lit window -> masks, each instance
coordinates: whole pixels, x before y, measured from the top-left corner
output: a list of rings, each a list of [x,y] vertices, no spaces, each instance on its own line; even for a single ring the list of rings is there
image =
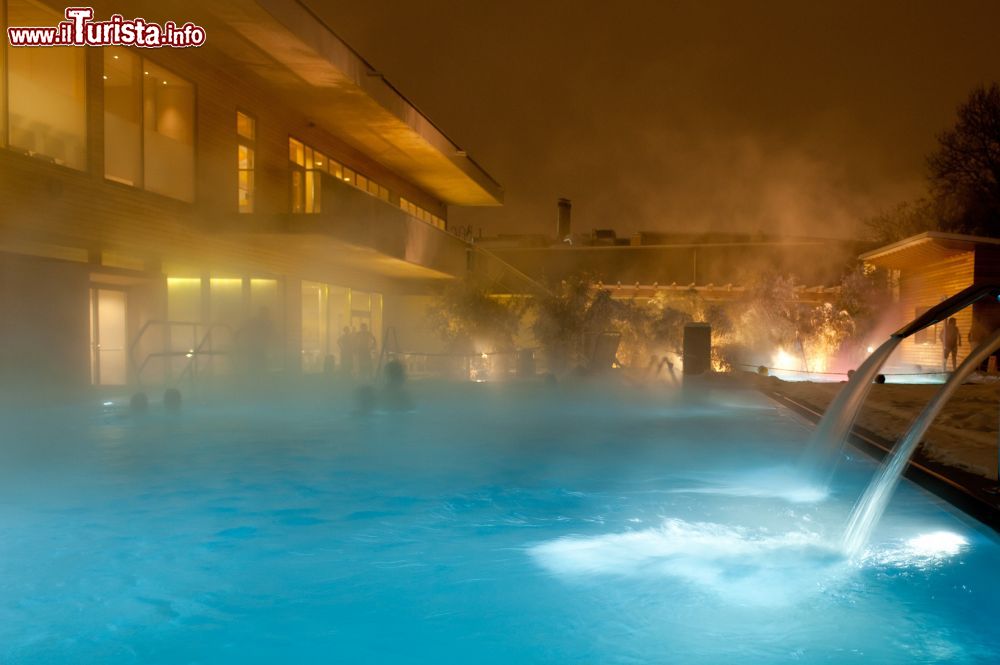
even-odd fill
[[[329,166],[329,161],[327,157],[318,151],[314,151],[314,168],[319,171],[324,172],[328,172]]]
[[[255,134],[255,119],[247,114],[237,111],[237,135],[250,141],[254,141],[256,137]]]
[[[289,138],[291,212],[296,213],[317,213],[321,211],[321,171],[326,169],[324,156],[310,147],[295,139]],[[320,165],[317,164],[317,154],[319,158]]]
[[[103,50],[104,126],[104,174],[107,179],[186,201],[194,199],[194,89],[191,83],[125,49],[107,48]]]
[[[301,166],[305,166],[304,157],[304,146],[300,141],[290,138],[289,141],[289,158],[292,163]]]
[[[121,48],[104,48],[104,155],[105,179],[136,187],[142,187],[142,113],[141,58],[128,50]]]
[[[7,141],[9,146],[31,156],[58,164],[82,170],[87,167],[86,97],[85,48],[7,48],[7,107],[9,126]],[[53,26],[63,19],[61,15],[32,0],[7,0],[7,25],[18,26]]]
[[[355,182],[355,172],[345,165],[343,168],[342,180],[349,183],[353,185]]]
[[[238,173],[238,212],[243,213],[250,213],[254,212],[255,164],[255,119],[247,114],[237,111],[237,130],[238,140],[237,151]]]
[[[143,59],[143,141],[144,185],[146,190],[187,201],[192,201],[194,197],[194,85],[161,67]]]
[[[356,186],[361,189],[367,190],[368,184],[368,179],[364,176],[359,173],[356,176]]]

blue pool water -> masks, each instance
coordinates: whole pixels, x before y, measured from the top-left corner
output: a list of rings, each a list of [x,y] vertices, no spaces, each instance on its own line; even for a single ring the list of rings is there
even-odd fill
[[[175,417],[153,408],[145,418],[124,418],[113,408],[83,408],[7,414],[0,436],[0,663],[986,663],[999,661],[1000,543],[995,535],[905,480],[863,560],[848,563],[834,550],[854,500],[875,468],[860,454],[844,463],[828,497],[797,480],[793,464],[810,427],[752,391],[718,390],[694,398],[487,386],[416,387],[416,412],[356,417],[342,395],[188,405]]]

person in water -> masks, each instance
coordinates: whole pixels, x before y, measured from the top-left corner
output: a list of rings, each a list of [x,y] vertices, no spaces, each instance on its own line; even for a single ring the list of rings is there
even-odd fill
[[[407,411],[413,409],[413,400],[405,388],[406,376],[406,369],[402,362],[397,359],[393,359],[386,364],[384,369],[385,387],[383,394],[383,399],[386,409],[393,411]]]

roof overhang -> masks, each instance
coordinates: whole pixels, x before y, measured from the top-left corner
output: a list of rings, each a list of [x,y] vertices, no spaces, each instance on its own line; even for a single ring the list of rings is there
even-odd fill
[[[242,39],[213,35],[213,45],[278,89],[320,127],[447,204],[465,206],[494,206],[502,204],[503,188],[440,129],[333,32],[303,4],[294,0],[221,1],[209,4],[209,11]]]
[[[878,266],[896,269],[901,269],[943,261],[961,254],[971,252],[981,245],[1000,246],[1000,240],[993,238],[929,231],[902,240],[859,255],[860,260]]]

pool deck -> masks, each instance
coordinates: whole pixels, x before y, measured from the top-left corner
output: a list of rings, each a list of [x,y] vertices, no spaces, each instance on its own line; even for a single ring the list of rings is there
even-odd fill
[[[1000,532],[1000,493],[996,482],[954,467],[948,466],[927,458],[918,450],[911,459],[904,474],[907,478],[968,514],[996,531]],[[895,443],[859,426],[854,426],[849,438],[850,443],[876,460],[881,462],[892,449]],[[757,382],[757,388],[772,400],[814,423],[818,423],[824,413],[821,409],[770,389],[764,382]]]

